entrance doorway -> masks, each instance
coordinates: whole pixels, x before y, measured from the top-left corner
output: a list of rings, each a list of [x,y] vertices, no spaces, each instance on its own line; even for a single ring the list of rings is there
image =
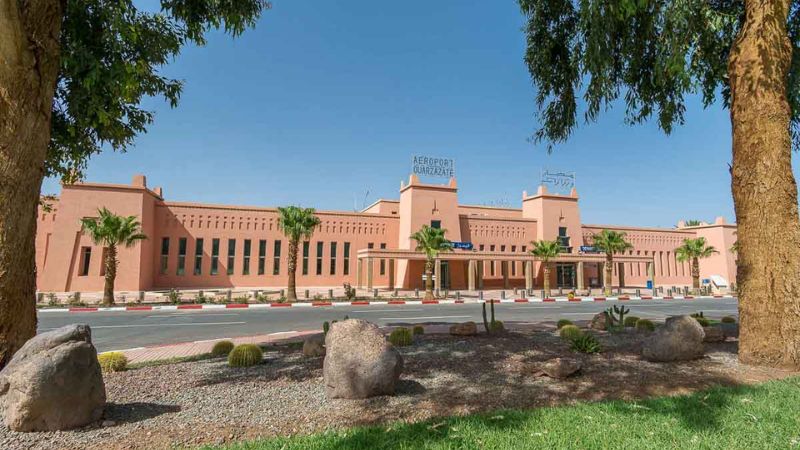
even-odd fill
[[[560,288],[574,288],[576,285],[576,271],[574,263],[556,263],[556,286]]]
[[[449,266],[448,261],[441,261],[441,274],[442,278],[441,282],[441,286],[443,290],[450,290],[450,285]]]

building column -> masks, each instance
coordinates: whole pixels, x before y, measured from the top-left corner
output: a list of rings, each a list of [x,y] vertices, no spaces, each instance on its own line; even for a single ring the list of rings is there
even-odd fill
[[[575,265],[577,266],[576,270],[577,284],[577,291],[581,291],[585,288],[584,283],[584,264],[581,260]]]
[[[647,275],[650,282],[651,280],[652,287],[654,291],[655,289],[655,275],[654,262],[647,262],[646,265]]]
[[[367,289],[372,291],[373,287],[373,265],[374,267],[373,261],[374,263],[373,258],[367,258]]]
[[[528,291],[533,290],[533,261],[528,260],[524,262],[525,282],[525,286]]]
[[[509,270],[508,261],[501,261],[501,270],[503,278],[503,283],[504,289],[509,289]]]
[[[388,268],[388,278],[389,288],[392,289],[396,287],[395,284],[395,258],[391,258],[387,260]]]
[[[468,260],[468,290],[475,291],[476,289],[477,262],[474,260]]]
[[[477,264],[477,286],[478,290],[483,290],[484,282],[483,284],[484,278],[484,262],[482,261],[478,261]]]
[[[434,275],[434,289],[437,296],[441,289],[441,262],[440,258],[435,260]]]
[[[625,268],[624,263],[620,262],[619,264],[618,262],[618,272],[619,288],[623,288],[625,285]]]
[[[363,286],[363,261],[362,257],[357,259],[356,281],[356,287],[360,290]]]

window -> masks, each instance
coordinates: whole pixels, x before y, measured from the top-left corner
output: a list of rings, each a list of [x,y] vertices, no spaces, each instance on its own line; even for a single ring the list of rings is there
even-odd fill
[[[280,272],[280,263],[281,243],[280,239],[274,242],[274,250],[273,255],[274,253],[273,259],[274,257],[273,275],[278,275]]]
[[[265,271],[266,249],[267,240],[259,240],[259,250],[258,271],[258,275],[264,275]]]
[[[245,239],[243,249],[243,275],[250,275],[250,265],[251,243],[251,239]]]
[[[336,273],[336,261],[337,247],[337,243],[335,242],[331,242],[330,245],[330,275],[335,275]]]
[[[179,238],[178,264],[177,269],[177,275],[185,275],[185,268],[187,245],[187,238]]]
[[[236,241],[235,239],[228,239],[228,247],[227,270],[227,274],[231,276],[234,272],[235,261]]]
[[[349,268],[350,246],[350,242],[345,242],[344,245],[344,250],[343,271],[344,275],[349,275]]]
[[[512,261],[511,263],[510,261],[511,267],[511,277],[516,276],[517,268],[517,263],[516,261]],[[516,245],[512,245],[511,247],[511,251],[512,253],[516,253]]]
[[[442,228],[441,227],[441,221],[439,220],[432,220],[431,223],[431,228],[438,229]]]
[[[211,262],[210,275],[218,275],[218,265],[219,253],[220,241],[217,237],[212,240],[212,249]]]
[[[495,276],[495,261],[491,261],[490,266],[490,276]],[[495,250],[495,245],[490,245],[490,252],[494,252]]]
[[[81,247],[81,263],[79,275],[82,276],[86,276],[89,274],[89,270],[91,257],[91,247]]]
[[[194,268],[193,275],[201,275],[202,269],[203,246],[204,242],[203,243],[203,238],[196,239],[195,254]]]
[[[379,267],[379,272],[381,276],[385,275],[386,267],[386,260],[381,258]],[[386,249],[386,244],[381,242],[380,247],[382,249]]]
[[[161,251],[161,261],[160,272],[162,275],[167,274],[168,269],[168,265],[169,251],[170,241],[169,237],[162,238]]]
[[[567,234],[567,227],[559,227],[558,232],[558,240],[562,248],[562,252],[571,253],[570,238]]]
[[[309,260],[310,244],[307,240],[303,242],[302,265],[302,275],[308,275],[309,264]]]
[[[316,245],[316,275],[321,275],[322,273],[322,269],[323,247],[323,242],[317,242]]]

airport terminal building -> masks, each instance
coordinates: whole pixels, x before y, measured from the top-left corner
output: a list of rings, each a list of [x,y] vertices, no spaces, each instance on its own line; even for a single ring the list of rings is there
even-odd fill
[[[560,240],[564,252],[553,262],[551,286],[581,290],[601,286],[604,256],[592,248],[592,235],[606,228],[625,232],[634,249],[614,257],[614,286],[691,286],[690,264],[678,262],[674,251],[687,238],[703,237],[720,252],[700,262],[701,278],[722,291],[736,278],[735,255],[730,250],[736,239],[736,226],[718,218],[714,223],[688,227],[681,223],[674,229],[582,223],[577,191],[555,195],[542,186],[533,195],[523,191],[520,208],[504,208],[459,204],[455,177],[445,184],[423,184],[415,174],[400,185],[399,200],[379,200],[360,212],[318,210],[321,223],[310,240],[299,245],[297,277],[298,287],[341,287],[344,282],[367,288],[424,288],[424,259],[409,236],[423,225],[446,228],[448,238],[460,247],[442,255],[435,265],[435,282],[440,289],[465,290],[516,288],[541,289],[542,265],[529,252],[532,240]],[[278,228],[277,208],[178,202],[168,201],[160,188],[149,188],[143,175],[135,175],[130,185],[87,183],[65,185],[50,209],[39,213],[36,252],[39,292],[102,292],[104,279],[103,249],[81,230],[80,218],[96,216],[98,208],[105,207],[119,215],[137,215],[148,238],[131,248],[119,249],[118,291],[145,291],[169,289],[280,288],[287,286],[287,240]]]

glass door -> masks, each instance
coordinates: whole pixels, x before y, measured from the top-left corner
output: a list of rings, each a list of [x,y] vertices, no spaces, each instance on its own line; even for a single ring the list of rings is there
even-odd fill
[[[566,288],[573,288],[576,286],[575,279],[575,263],[558,263],[556,266],[557,287]]]

